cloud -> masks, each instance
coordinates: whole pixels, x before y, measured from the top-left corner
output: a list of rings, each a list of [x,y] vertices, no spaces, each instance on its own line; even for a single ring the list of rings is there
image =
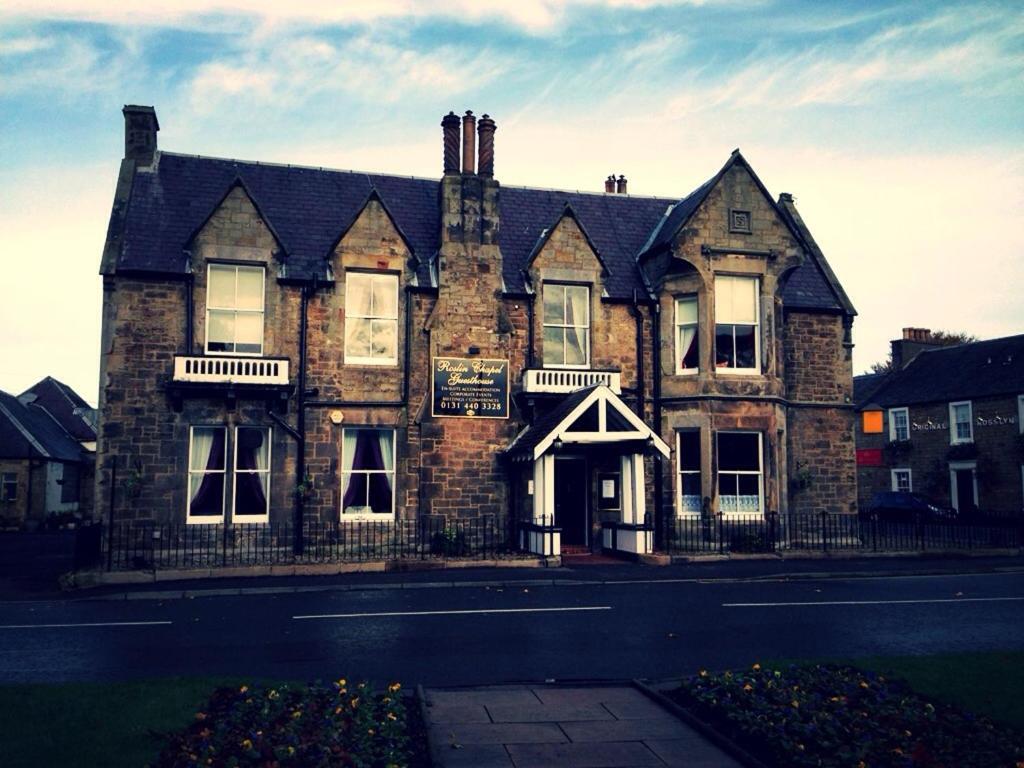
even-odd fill
[[[25,35],[17,37],[0,38],[0,56],[10,57],[21,56],[50,48],[53,46],[53,40],[35,35]]]

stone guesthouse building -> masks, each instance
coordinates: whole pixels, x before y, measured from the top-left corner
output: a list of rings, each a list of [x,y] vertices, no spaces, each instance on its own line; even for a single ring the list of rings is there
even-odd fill
[[[940,506],[955,508],[965,519],[976,513],[995,517],[1020,516],[1024,503],[1024,335],[944,347],[933,341],[928,329],[904,328],[902,338],[892,342],[893,372],[855,377],[859,417],[856,435],[859,508],[869,509],[872,496],[881,490],[918,492]]]
[[[717,514],[760,516],[777,511],[856,512],[850,331],[855,312],[787,193],[774,200],[738,150],[712,178],[681,200],[628,195],[625,177],[608,177],[603,194],[501,186],[495,178],[494,120],[449,114],[442,120],[443,175],[437,180],[188,156],[158,150],[158,118],[151,107],[125,106],[125,146],[101,268],[104,284],[97,504],[115,519],[194,525],[243,522],[284,526],[478,518],[492,519],[522,546],[541,555],[610,545],[632,552],[650,551],[656,529],[677,517]]]

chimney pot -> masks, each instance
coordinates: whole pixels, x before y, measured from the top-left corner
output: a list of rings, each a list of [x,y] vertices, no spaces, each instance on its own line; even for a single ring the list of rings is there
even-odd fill
[[[463,130],[462,141],[462,174],[473,175],[475,171],[476,142],[475,129],[476,120],[471,110],[467,110],[462,119],[462,126]]]
[[[496,130],[496,123],[486,112],[479,121],[477,129],[479,136],[479,149],[478,170],[480,175],[486,177],[494,177],[494,134]]]
[[[442,120],[441,124],[443,131],[443,150],[444,174],[458,174],[460,170],[460,144],[459,133],[460,119],[451,110]]]
[[[606,194],[614,194],[616,185],[615,182],[615,175],[609,175],[605,181],[605,190],[604,190]]]
[[[125,122],[125,159],[130,159],[135,161],[137,165],[143,167],[152,165],[157,148],[157,134],[159,126],[155,110],[152,106],[132,105],[124,105],[122,111]]]
[[[616,192],[619,194],[627,194],[627,181],[623,174],[618,177],[616,185]]]

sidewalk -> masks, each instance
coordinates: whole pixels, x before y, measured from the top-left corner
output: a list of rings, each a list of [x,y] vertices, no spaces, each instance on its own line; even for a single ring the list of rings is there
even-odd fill
[[[650,766],[681,768],[740,768],[740,764],[632,685],[563,686],[542,684],[455,689],[428,689],[424,692],[426,721],[434,764],[440,768],[614,768]]]

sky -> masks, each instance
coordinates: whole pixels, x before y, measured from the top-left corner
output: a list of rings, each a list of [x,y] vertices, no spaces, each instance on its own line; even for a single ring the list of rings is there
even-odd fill
[[[18,393],[49,374],[67,383],[93,404],[97,400],[102,286],[98,270],[123,142],[122,104],[154,105],[160,121],[159,148],[175,152],[440,178],[442,168],[440,118],[450,110],[490,114],[496,121],[496,178],[506,184],[600,192],[609,173],[627,175],[631,194],[682,197],[715,173],[738,146],[774,196],[789,191],[859,313],[854,326],[854,373],[882,360],[905,326],[961,331],[984,339],[1024,332],[1024,42],[1024,11],[1017,2],[798,2],[786,0],[382,0],[367,2],[248,0],[151,0],[136,4],[102,0],[3,0],[0,12],[0,390]]]

